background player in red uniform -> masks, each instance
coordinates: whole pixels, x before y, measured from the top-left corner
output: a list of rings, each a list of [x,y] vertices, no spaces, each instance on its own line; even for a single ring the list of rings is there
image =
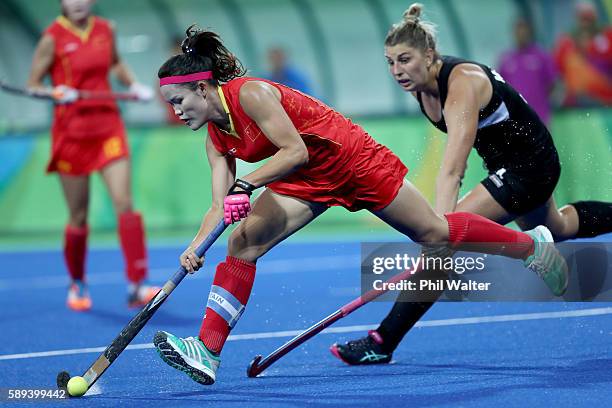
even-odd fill
[[[448,141],[438,176],[435,209],[440,214],[456,211],[475,213],[502,224],[515,220],[523,230],[542,224],[548,227],[557,241],[579,237],[590,237],[612,231],[612,204],[604,202],[584,201],[568,204],[558,210],[552,194],[559,178],[561,169],[558,154],[548,129],[523,98],[497,73],[484,65],[448,56],[440,56],[436,49],[434,25],[419,20],[422,5],[415,3],[405,12],[403,21],[391,28],[385,42],[385,52],[391,73],[400,86],[418,100],[424,115],[440,130],[448,134]],[[407,292],[402,294],[380,326],[363,338],[331,346],[332,353],[349,364],[374,364],[390,362],[393,351],[407,332],[431,306],[430,302],[409,302],[411,295]],[[468,156],[473,147],[482,158],[490,174],[457,203],[460,184],[467,165]]]
[[[50,74],[54,90],[49,90],[56,98],[52,129],[52,150],[47,172],[58,172],[69,211],[69,221],[65,229],[64,246],[65,261],[72,281],[68,293],[67,304],[72,310],[82,311],[91,309],[91,301],[85,282],[85,264],[88,230],[87,219],[90,183],[90,173],[99,171],[110,194],[118,219],[118,232],[126,264],[126,273],[129,281],[128,304],[133,307],[145,304],[153,296],[156,289],[145,284],[147,273],[147,258],[142,216],[133,210],[130,182],[130,162],[125,130],[118,107],[113,100],[78,100],[77,90],[110,91],[109,70],[141,100],[151,100],[152,90],[136,82],[117,53],[112,25],[104,19],[91,15],[92,0],[61,0],[62,15],[46,29],[36,48],[28,85],[32,88],[44,88],[42,81],[46,75]]]
[[[254,203],[253,212],[230,234],[227,260],[218,265],[209,297],[206,312],[198,338],[183,339],[166,332],[158,332],[154,339],[157,350],[166,363],[185,372],[198,383],[213,384],[220,361],[219,354],[230,332],[244,311],[255,277],[256,261],[274,246],[307,224],[331,206],[340,205],[351,211],[366,209],[415,241],[427,243],[446,243],[454,248],[463,248],[467,242],[505,242],[494,251],[511,257],[525,260],[527,265],[539,272],[554,293],[562,294],[567,282],[567,266],[553,246],[540,244],[553,239],[543,226],[527,234],[507,229],[479,216],[465,213],[437,215],[418,191],[404,179],[407,169],[389,149],[377,143],[362,129],[340,114],[313,98],[285,86],[256,78],[239,77],[244,74],[241,64],[221,43],[213,32],[188,30],[182,54],[170,58],[159,70],[161,93],[174,108],[177,115],[194,131],[208,123],[207,153],[212,172],[212,203],[193,242],[180,257],[181,264],[192,273],[204,263],[193,252],[223,216],[228,224],[246,217],[250,210],[250,194],[258,187],[267,186]],[[269,158],[267,162],[241,180],[236,180],[236,158],[251,162]]]

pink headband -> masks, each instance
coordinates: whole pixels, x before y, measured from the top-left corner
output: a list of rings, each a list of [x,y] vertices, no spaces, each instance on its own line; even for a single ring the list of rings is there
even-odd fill
[[[171,84],[174,84],[190,82],[201,80],[213,79],[212,71],[201,71],[203,72],[192,73],[194,74],[181,75],[165,77],[160,79],[160,86]]]

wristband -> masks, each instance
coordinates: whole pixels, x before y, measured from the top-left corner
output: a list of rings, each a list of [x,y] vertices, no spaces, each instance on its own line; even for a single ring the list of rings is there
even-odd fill
[[[227,195],[243,194],[247,194],[250,197],[252,193],[257,187],[256,187],[252,184],[246,181],[240,179],[236,179],[236,180],[230,189]],[[239,188],[244,191],[237,191],[236,188]]]

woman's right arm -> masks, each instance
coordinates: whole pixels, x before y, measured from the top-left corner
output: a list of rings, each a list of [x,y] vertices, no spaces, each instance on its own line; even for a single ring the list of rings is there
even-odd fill
[[[235,158],[227,158],[217,151],[209,137],[206,139],[206,151],[211,170],[212,196],[212,204],[209,210],[205,214],[198,232],[190,245],[180,257],[181,264],[191,273],[195,271],[201,267],[203,263],[203,258],[198,259],[195,254],[195,250],[205,239],[223,217],[224,209],[224,199],[235,180],[236,166]]]
[[[42,82],[44,78],[48,73],[53,63],[54,55],[54,40],[52,36],[48,35],[43,35],[38,44],[35,50],[32,62],[29,79],[27,84],[29,88],[43,90],[47,89]]]

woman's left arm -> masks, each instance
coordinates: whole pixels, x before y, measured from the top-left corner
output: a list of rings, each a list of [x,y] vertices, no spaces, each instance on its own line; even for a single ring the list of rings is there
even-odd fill
[[[247,115],[255,121],[264,134],[279,150],[263,165],[251,173],[240,178],[258,187],[263,186],[282,178],[296,170],[308,162],[308,151],[304,142],[281,104],[278,92],[272,85],[259,81],[249,81],[241,87],[239,97],[241,106]]]
[[[481,104],[480,100],[479,79],[475,73],[458,66],[450,75],[448,93],[444,108],[444,117],[446,122],[448,135],[446,147],[441,167],[437,179],[435,209],[438,214],[444,214],[454,211],[458,200],[459,189],[467,167],[467,160],[474,143],[478,126],[478,117]]]

